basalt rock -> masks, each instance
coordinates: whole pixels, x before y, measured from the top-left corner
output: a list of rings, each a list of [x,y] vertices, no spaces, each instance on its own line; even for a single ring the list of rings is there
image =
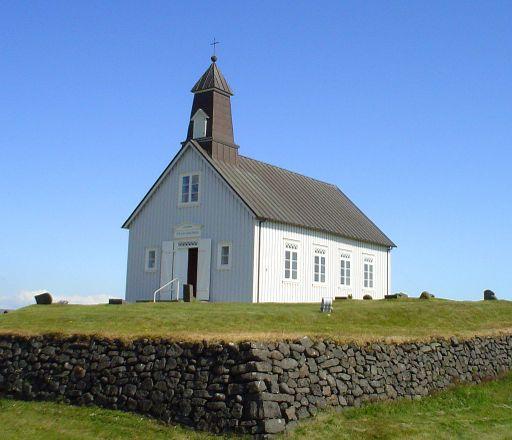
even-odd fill
[[[488,289],[484,291],[484,300],[497,300],[495,293],[491,290]]]
[[[48,305],[52,304],[53,300],[52,296],[49,292],[45,292],[40,294],[39,294],[34,297],[36,301],[36,304],[41,305]]]

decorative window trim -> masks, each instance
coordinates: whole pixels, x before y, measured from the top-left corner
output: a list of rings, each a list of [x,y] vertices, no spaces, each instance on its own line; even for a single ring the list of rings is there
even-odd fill
[[[192,240],[188,239],[190,240],[181,240],[176,242],[176,247],[179,248],[186,248],[186,249],[190,248],[194,248],[199,247],[199,241],[197,240]]]
[[[157,271],[158,263],[158,249],[154,247],[150,247],[152,248],[145,248],[144,267],[145,272],[151,272],[149,273],[155,272]],[[154,266],[152,267],[149,266],[150,258],[150,253],[154,251]]]
[[[340,249],[339,254],[339,272],[338,285],[343,288],[350,288],[352,285],[353,271],[352,256],[352,252],[344,249]]]
[[[313,285],[320,286],[327,286],[327,267],[328,263],[327,260],[328,252],[328,248],[324,246],[313,244],[313,258],[312,262],[313,276]],[[318,274],[318,280],[315,279]],[[317,264],[318,266],[318,272],[317,271]],[[316,262],[318,257],[318,263]],[[323,274],[322,271],[322,266],[323,268]]]
[[[375,272],[374,255],[363,254],[363,289],[368,290],[375,290]]]
[[[202,179],[201,172],[195,171],[196,172],[183,173],[179,175],[179,180],[178,203],[178,207],[189,207],[198,206],[201,201],[201,193]],[[192,194],[192,183],[191,183],[193,176],[198,175],[198,194],[197,201],[190,201]],[[189,201],[185,202],[182,201],[183,178],[189,176],[189,186],[188,197]]]
[[[218,243],[217,260],[217,269],[220,270],[230,270],[232,266],[232,243],[227,241],[222,241]],[[224,247],[228,247],[228,264],[222,264],[222,250]]]
[[[290,239],[284,239],[283,243],[283,247],[281,255],[282,260],[284,264],[282,267],[282,281],[285,283],[298,283],[300,278],[299,264],[300,254],[300,242],[296,240]],[[294,257],[293,259],[293,254],[295,254],[295,270],[293,267]],[[290,274],[288,278],[286,277],[287,273]],[[295,278],[292,277],[295,271]]]

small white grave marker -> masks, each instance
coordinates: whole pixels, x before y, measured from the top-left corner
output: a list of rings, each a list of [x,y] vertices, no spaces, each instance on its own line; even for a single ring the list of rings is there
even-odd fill
[[[323,297],[321,303],[321,309],[320,307],[321,312],[326,313],[331,313],[333,309],[333,301],[332,297]]]

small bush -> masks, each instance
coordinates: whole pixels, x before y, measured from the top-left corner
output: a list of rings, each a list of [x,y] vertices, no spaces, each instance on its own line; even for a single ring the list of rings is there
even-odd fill
[[[373,299],[371,295],[367,294],[366,293],[363,297],[363,300],[371,300]]]
[[[426,291],[423,291],[420,295],[419,299],[430,299],[434,297],[435,296]]]
[[[352,294],[349,294],[347,298],[350,300],[354,298],[353,297]]]

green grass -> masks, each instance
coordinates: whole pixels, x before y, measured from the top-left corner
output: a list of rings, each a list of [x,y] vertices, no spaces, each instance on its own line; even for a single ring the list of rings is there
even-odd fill
[[[303,421],[293,432],[282,436],[283,440],[366,439],[436,439],[512,439],[512,374],[502,379],[474,386],[461,386],[418,401],[402,401],[372,404],[361,408],[352,408],[339,413],[331,411],[320,413],[317,417]],[[89,407],[74,407],[63,404],[40,402],[25,402],[3,399],[0,403],[0,438],[7,440],[31,440],[78,439],[82,440],[125,439],[210,440],[224,438],[177,427],[164,425],[154,420],[131,414]]]
[[[167,426],[155,420],[134,414],[91,407],[75,407],[64,404],[45,402],[29,402],[6,399],[0,399],[0,439],[5,440],[11,439],[24,440],[32,439],[38,440],[76,439],[85,440],[121,439],[140,440],[211,440],[223,438],[177,426]]]
[[[463,302],[443,300],[410,300],[349,301],[336,301],[334,312],[330,315],[319,313],[319,304],[246,304],[224,303],[143,303],[118,306],[108,305],[83,306],[73,305],[30,306],[5,315],[0,315],[0,334],[5,333],[32,335],[45,333],[98,335],[128,339],[145,336],[167,337],[182,340],[215,340],[234,341],[251,339],[268,340],[299,337],[306,335],[313,337],[326,337],[337,341],[406,340],[451,336],[470,337],[476,334],[493,334],[512,331],[512,301]]]

